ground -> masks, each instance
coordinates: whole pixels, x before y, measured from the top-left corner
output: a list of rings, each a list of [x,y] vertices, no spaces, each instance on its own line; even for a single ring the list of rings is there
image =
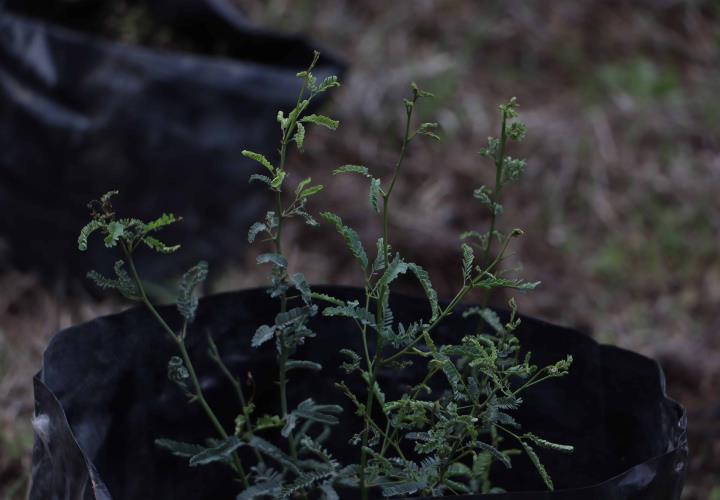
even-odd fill
[[[597,338],[659,358],[669,378],[669,394],[686,405],[690,414],[691,472],[683,499],[720,499],[720,343],[716,310],[720,297],[720,115],[720,4],[711,0],[601,1],[557,0],[551,4],[527,1],[431,1],[400,2],[333,0],[236,0],[255,22],[281,30],[304,32],[351,63],[351,70],[325,112],[342,121],[338,132],[310,131],[305,155],[290,158],[295,179],[310,175],[327,189],[310,208],[336,210],[371,245],[380,223],[367,209],[367,188],[357,180],[333,178],[328,172],[344,163],[365,164],[378,175],[387,175],[397,156],[404,97],[412,80],[437,95],[421,109],[422,120],[440,122],[443,141],[413,144],[398,188],[392,228],[397,248],[427,268],[442,296],[447,298],[457,287],[459,276],[458,233],[468,229],[485,230],[488,221],[471,191],[491,178],[493,168],[477,154],[488,135],[495,135],[498,125],[497,104],[517,95],[529,133],[525,142],[509,154],[528,158],[527,176],[507,193],[501,227],[525,229],[513,250],[524,277],[543,282],[538,291],[517,297],[522,312],[589,331]],[[28,419],[32,409],[30,381],[48,337],[60,328],[125,306],[119,302],[99,301],[86,293],[68,293],[66,284],[49,285],[35,276],[8,271],[1,279],[0,320],[0,482],[21,490],[31,437]],[[358,284],[351,260],[331,230],[295,228],[287,232],[291,267],[304,271],[312,282]],[[230,263],[213,290],[259,285],[265,280],[248,255],[242,262]]]

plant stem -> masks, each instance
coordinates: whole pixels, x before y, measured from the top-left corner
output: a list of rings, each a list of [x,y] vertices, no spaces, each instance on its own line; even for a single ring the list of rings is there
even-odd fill
[[[280,400],[282,420],[286,420],[288,415],[287,386],[287,362],[289,355],[284,333],[282,330],[278,334],[279,339],[280,351],[278,355]],[[276,234],[274,240],[276,254],[282,254],[282,239],[283,209],[281,192],[277,191],[276,200],[278,219],[278,224]],[[291,432],[288,437],[288,443],[291,455],[295,460],[297,457],[297,447],[295,437]],[[284,136],[282,143],[280,164],[279,168],[284,170],[288,142]],[[284,292],[280,297],[281,305],[281,313],[287,312],[287,297]]]
[[[495,187],[493,194],[491,209],[491,219],[487,242],[485,246],[481,263],[484,267],[490,258],[490,254],[495,231],[497,215],[496,210],[501,199],[503,166],[504,165],[506,144],[507,140],[506,128],[507,116],[504,110],[501,125],[500,145],[495,160],[496,171],[495,174]],[[483,308],[487,305],[491,291],[489,288],[485,293],[482,302]],[[479,324],[482,325],[482,320]]]
[[[236,393],[241,404],[241,408],[244,417],[248,435],[253,436],[254,434],[254,427],[252,423],[251,414],[248,407],[242,386],[239,380],[232,374],[227,366],[223,361],[221,357],[218,349],[210,334],[208,332],[208,342],[210,346],[210,353],[211,357],[221,370],[224,375],[231,383],[235,389]],[[264,463],[264,459],[257,449],[253,448],[254,453],[259,463]]]
[[[212,409],[207,402],[203,392],[198,378],[182,337],[174,332],[157,310],[147,296],[146,292],[138,273],[131,253],[125,244],[121,243],[122,249],[134,280],[141,296],[141,300],[146,307],[176,344],[192,382],[194,393],[194,397],[199,403],[219,435],[224,439],[228,439],[229,436]],[[243,484],[246,488],[250,486],[237,452],[233,454],[233,461],[234,467],[238,473]]]
[[[490,229],[488,235],[488,240],[483,252],[482,265],[486,264],[489,258],[496,224],[496,208],[500,200],[502,188],[502,175],[507,137],[506,136],[506,116],[504,112],[501,127],[500,145],[495,160],[496,171],[495,174],[495,188],[493,192],[493,196],[491,208],[491,216]]]
[[[372,413],[375,397],[374,386],[377,380],[377,370],[383,361],[382,356],[383,343],[382,338],[378,336],[376,342],[374,359],[372,363],[368,363],[368,376],[366,409],[364,414],[365,424],[365,430],[363,434],[360,465],[360,487],[362,500],[367,500],[369,494],[366,482],[367,450],[371,423],[376,424],[372,420]],[[386,270],[390,264],[390,247],[389,214],[390,198],[400,172],[410,138],[410,129],[414,105],[417,97],[413,97],[413,106],[407,106],[405,130],[399,157],[395,165],[390,183],[386,192],[382,192],[383,204],[383,254]],[[376,303],[376,323],[379,329],[384,322],[383,305],[385,301],[387,290],[380,288]]]
[[[280,331],[278,334],[279,338],[280,352],[278,356],[279,372],[280,399],[282,419],[286,421],[288,414],[287,387],[287,363],[289,355],[288,351],[288,347],[285,341],[284,332]],[[276,232],[273,238],[276,253],[282,255],[282,232],[284,216],[285,212],[283,206],[281,188],[276,191],[276,208],[278,220]],[[287,150],[300,113],[298,112],[295,118],[289,121],[286,129],[283,131],[280,150],[280,159],[278,167],[279,171],[285,171],[285,167],[287,158]],[[288,443],[291,455],[295,459],[297,459],[297,446],[295,437],[291,432],[288,438]],[[280,297],[281,303],[281,313],[287,312],[287,296],[284,292]],[[299,92],[296,103],[296,109],[298,109],[305,91],[305,83],[303,83]]]

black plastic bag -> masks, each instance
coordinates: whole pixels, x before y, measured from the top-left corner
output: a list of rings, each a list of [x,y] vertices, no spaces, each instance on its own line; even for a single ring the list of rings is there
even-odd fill
[[[222,466],[194,468],[153,444],[158,437],[198,443],[215,434],[198,405],[189,406],[177,386],[167,379],[167,360],[176,352],[147,310],[138,308],[61,331],[54,337],[45,353],[41,372],[36,376],[36,429],[40,431],[34,447],[31,500],[82,498],[62,493],[84,490],[84,499],[115,500],[143,498],[185,500],[234,498],[238,486]],[[510,471],[497,470],[496,483],[515,493],[465,498],[576,500],[679,500],[687,464],[687,429],[684,408],[666,397],[663,373],[655,361],[613,346],[603,346],[581,333],[525,317],[517,335],[538,365],[553,362],[569,353],[575,358],[569,375],[531,388],[523,397],[525,402],[516,416],[523,429],[576,447],[572,455],[539,452],[558,490],[547,493],[527,457],[516,457]],[[277,412],[275,349],[269,342],[260,349],[250,348],[250,339],[258,325],[272,323],[279,304],[262,290],[251,290],[203,298],[195,324],[188,337],[189,349],[211,405],[229,429],[239,410],[231,396],[234,392],[208,358],[206,333],[211,333],[232,372],[242,375],[253,373],[257,414]],[[310,396],[321,403],[338,403],[346,409],[339,425],[333,428],[331,452],[343,463],[357,462],[358,449],[346,443],[358,429],[359,419],[333,383],[344,379],[359,392],[363,385],[340,369],[339,348],[360,349],[359,335],[349,319],[316,317],[310,325],[319,335],[301,348],[297,358],[320,362],[325,367],[321,375],[304,371],[292,372],[289,394],[291,407]],[[429,313],[425,300],[396,295],[391,298],[396,320],[404,322]],[[434,332],[438,343],[458,340],[472,325],[455,313]],[[417,369],[381,372],[389,397],[397,397],[400,387],[417,375]],[[319,290],[344,299],[359,298],[362,290],[336,287]],[[162,311],[169,317],[177,316],[169,306]]]
[[[179,39],[174,50],[161,50],[122,43],[90,34],[103,18],[97,9],[114,3],[110,0],[36,1],[12,0],[0,3],[0,227],[0,237],[9,243],[12,265],[24,269],[39,268],[47,276],[59,274],[78,275],[91,268],[107,268],[111,263],[106,252],[90,249],[90,259],[75,252],[78,231],[88,219],[86,204],[108,190],[118,189],[117,207],[146,220],[168,210],[184,217],[185,221],[166,236],[171,240],[186,242],[183,254],[150,266],[138,263],[152,278],[164,277],[199,259],[226,259],[245,247],[248,226],[265,212],[267,202],[261,190],[247,181],[258,165],[240,155],[244,148],[275,157],[280,132],[275,119],[278,109],[291,110],[301,82],[295,73],[310,64],[315,46],[300,37],[278,34],[251,27],[230,0],[134,0],[132,4],[146,8]],[[343,73],[344,65],[324,52],[315,73],[319,78]]]

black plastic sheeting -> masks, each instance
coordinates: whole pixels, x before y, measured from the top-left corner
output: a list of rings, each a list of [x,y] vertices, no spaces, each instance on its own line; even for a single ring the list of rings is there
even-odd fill
[[[314,47],[302,37],[278,34],[251,26],[231,0],[136,0],[198,48],[199,52],[163,50],[124,44],[47,20],[57,20],[89,31],[93,22],[82,17],[108,1],[92,0],[54,1],[0,0],[0,225],[0,236],[10,247],[9,261],[18,268],[42,270],[46,275],[79,275],[91,268],[108,268],[112,258],[98,246],[83,256],[76,251],[76,236],[88,218],[86,204],[108,190],[119,189],[118,212],[150,220],[166,210],[183,216],[185,221],[166,236],[169,240],[187,242],[181,256],[140,264],[152,277],[164,276],[200,259],[227,259],[245,249],[248,226],[264,213],[267,203],[263,190],[247,181],[258,165],[240,155],[245,148],[276,157],[280,134],[275,115],[281,109],[287,111],[294,106],[300,82],[295,73],[309,65]],[[344,65],[324,51],[315,73],[320,78],[344,72]],[[219,44],[226,48],[226,57],[205,55]]]
[[[166,365],[174,347],[146,310],[138,308],[63,330],[54,337],[44,354],[43,367],[35,379],[35,427],[37,435],[34,449],[31,500],[122,499],[224,500],[234,498],[237,486],[223,466],[189,468],[187,462],[153,446],[154,439],[162,437],[197,443],[215,434],[197,405],[189,406],[177,387],[167,379]],[[515,457],[512,470],[497,467],[496,483],[514,493],[463,497],[502,500],[679,500],[687,465],[687,426],[684,408],[666,396],[663,374],[655,361],[624,349],[602,345],[579,332],[525,317],[517,333],[524,348],[532,351],[535,364],[551,363],[570,353],[575,359],[569,376],[532,387],[523,397],[525,403],[515,415],[525,430],[577,447],[572,456],[538,450],[558,489],[547,493],[526,457]],[[239,410],[232,397],[233,391],[208,358],[205,334],[210,331],[232,371],[243,376],[250,371],[257,384],[255,399],[258,414],[277,412],[277,394],[274,344],[258,350],[250,347],[250,338],[259,325],[272,322],[279,303],[260,289],[212,296],[201,301],[198,317],[187,341],[211,405],[229,429]],[[323,403],[339,403],[345,408],[343,424],[334,427],[329,449],[343,464],[357,461],[358,449],[346,443],[358,429],[358,416],[332,383],[343,378],[357,391],[362,391],[362,382],[342,372],[337,351],[342,348],[360,349],[360,340],[354,324],[343,318],[314,318],[312,326],[319,336],[302,347],[296,358],[320,362],[325,367],[321,375],[299,371],[291,373],[290,407],[309,397]],[[404,322],[429,313],[425,300],[396,295],[391,298],[396,319]],[[456,313],[434,332],[438,343],[456,341],[475,326]],[[417,369],[380,373],[389,397],[398,397],[404,384],[417,380]],[[360,289],[331,287],[319,290],[345,299],[358,298]],[[177,316],[169,306],[161,311],[168,316]]]

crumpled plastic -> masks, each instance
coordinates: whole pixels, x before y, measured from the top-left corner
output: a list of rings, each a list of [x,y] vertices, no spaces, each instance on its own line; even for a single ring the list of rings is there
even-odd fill
[[[248,227],[265,213],[268,203],[264,191],[247,179],[259,166],[241,155],[244,148],[275,158],[280,137],[276,113],[293,108],[300,86],[296,73],[310,64],[316,46],[302,37],[276,33],[251,26],[231,0],[143,1],[189,37],[203,43],[220,42],[233,49],[234,58],[129,45],[76,30],[31,15],[50,9],[72,9],[78,16],[101,0],[62,2],[11,0],[0,3],[0,236],[9,247],[11,264],[16,268],[41,271],[46,277],[83,275],[89,269],[112,269],[112,258],[98,246],[84,254],[77,252],[76,240],[79,230],[88,220],[87,202],[114,188],[121,192],[115,201],[119,213],[150,220],[167,211],[184,217],[184,222],[165,232],[168,241],[183,242],[184,252],[160,260],[138,255],[144,275],[159,279],[181,271],[199,259],[222,261],[243,253]],[[344,72],[344,64],[322,48],[323,53],[314,74],[320,79]],[[313,101],[313,109],[323,101],[322,96]]]
[[[54,336],[44,354],[42,368],[35,378],[35,428],[39,429],[34,446],[31,500],[117,500],[145,498],[175,500],[234,499],[238,486],[223,466],[192,467],[153,444],[158,437],[199,443],[215,433],[198,405],[189,405],[175,384],[168,380],[167,363],[175,349],[146,309],[136,308],[61,331]],[[576,446],[573,455],[537,450],[557,489],[548,493],[526,456],[515,456],[512,469],[495,468],[495,482],[510,493],[459,497],[510,500],[679,500],[687,468],[687,423],[684,408],[666,396],[664,377],[656,361],[623,349],[601,344],[578,332],[525,316],[517,333],[523,348],[532,352],[534,364],[550,364],[570,354],[575,358],[568,376],[537,385],[524,393],[522,407],[512,414],[525,430],[550,440]],[[231,371],[246,380],[249,372],[255,384],[252,390],[257,414],[278,412],[274,345],[270,341],[257,350],[249,342],[258,325],[272,323],[279,306],[264,290],[255,289],[202,298],[197,318],[188,335],[188,347],[210,404],[228,429],[239,412],[232,389],[207,356],[207,333],[211,334]],[[291,372],[289,391],[290,407],[311,396],[316,402],[341,404],[345,411],[327,446],[340,463],[356,463],[358,449],[346,443],[360,429],[354,410],[333,383],[344,379],[355,392],[364,390],[361,381],[342,372],[339,348],[359,349],[362,343],[351,320],[317,316],[310,323],[317,336],[301,347],[295,358],[318,362],[325,366],[321,374],[300,370]],[[406,322],[430,315],[426,300],[394,294],[390,301],[397,321]],[[475,323],[455,313],[433,332],[436,343],[455,341],[474,330]],[[414,381],[424,368],[418,364],[402,371],[389,370],[379,373],[388,398],[400,396],[402,385]],[[342,287],[320,287],[315,290],[345,299],[361,298],[362,289]],[[176,310],[169,306],[160,309],[174,327],[179,326]],[[355,498],[354,493],[342,493],[341,498]]]

